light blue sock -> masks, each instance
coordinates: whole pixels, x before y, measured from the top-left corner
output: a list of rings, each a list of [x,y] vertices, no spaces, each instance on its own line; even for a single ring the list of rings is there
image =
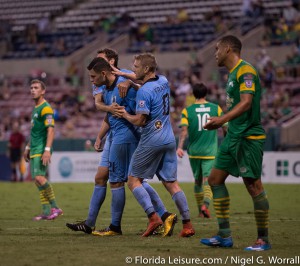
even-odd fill
[[[143,186],[139,186],[135,188],[134,188],[132,192],[136,199],[142,207],[146,213],[148,215],[154,212],[155,212],[155,210],[152,204],[151,199],[149,195]]]
[[[142,184],[145,189],[148,193],[151,199],[151,201],[155,210],[159,215],[161,217],[167,210],[164,205],[161,199],[155,189],[150,185],[146,182],[144,181]]]
[[[182,219],[182,220],[186,220],[190,219],[190,215],[187,201],[186,197],[183,191],[180,191],[174,194],[173,194],[172,198],[176,205],[181,215]]]
[[[111,190],[112,194],[111,211],[111,215],[112,219],[111,224],[115,226],[121,226],[121,221],[124,208],[125,204],[125,190],[124,186],[122,187],[116,188],[112,188]]]
[[[89,227],[94,227],[96,223],[97,217],[101,206],[105,199],[106,195],[106,191],[107,187],[105,186],[95,185],[93,194],[91,198],[89,209],[88,217],[86,221],[86,225],[91,226]]]

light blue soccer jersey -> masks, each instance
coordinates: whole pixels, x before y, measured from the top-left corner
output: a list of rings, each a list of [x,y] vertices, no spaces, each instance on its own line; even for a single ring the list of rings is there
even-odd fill
[[[106,87],[105,85],[100,86],[98,87],[94,85],[92,87],[93,98],[94,97],[98,94],[103,94],[103,92]],[[128,73],[133,73],[132,71],[125,69],[120,69],[121,72]],[[119,77],[121,81],[119,82],[124,81],[126,80],[126,78],[119,76],[121,77]]]
[[[139,128],[130,123],[126,119],[114,117],[111,113],[108,113],[108,119],[110,126],[113,142],[115,144],[120,144],[138,142],[140,137]],[[103,92],[103,100],[106,105],[110,105],[114,102],[122,106],[124,106],[126,111],[130,114],[134,114],[136,106],[136,96],[137,92],[133,88],[129,88],[127,95],[123,98],[120,97],[119,92],[117,85],[124,80],[122,77],[116,77],[115,81],[110,88],[105,88]]]
[[[158,146],[171,143],[175,141],[175,139],[170,119],[170,90],[167,79],[163,76],[157,76],[154,78],[149,80],[139,89],[137,93],[136,106],[136,114],[148,114],[148,119],[145,126],[142,129],[140,144],[144,146]]]

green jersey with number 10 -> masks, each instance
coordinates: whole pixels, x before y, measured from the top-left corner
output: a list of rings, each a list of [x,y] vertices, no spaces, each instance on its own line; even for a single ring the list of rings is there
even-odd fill
[[[200,104],[196,103],[186,108],[182,112],[182,117],[180,127],[184,126],[188,126],[189,141],[188,150],[189,158],[210,159],[214,159],[217,152],[218,147],[218,143],[217,130],[207,130],[202,127],[208,122],[208,118],[215,116],[221,116],[223,113],[221,107],[213,103],[207,102],[206,103]]]

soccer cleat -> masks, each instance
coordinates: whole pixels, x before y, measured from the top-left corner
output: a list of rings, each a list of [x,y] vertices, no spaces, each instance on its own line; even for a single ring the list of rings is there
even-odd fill
[[[100,230],[96,230],[91,233],[95,236],[111,236],[122,235],[122,231],[117,232],[112,230],[110,227],[107,227],[107,228]]]
[[[195,231],[191,223],[192,222],[187,222],[189,223],[183,224],[183,228],[179,235],[181,237],[190,237],[194,235],[195,233]]]
[[[211,218],[210,212],[207,206],[205,204],[201,206],[201,213],[199,215],[200,217],[205,218]]]
[[[51,208],[51,214],[48,216],[48,220],[52,220],[57,218],[58,216],[63,215],[63,211],[61,209],[57,208]]]
[[[167,236],[171,236],[176,223],[177,223],[177,215],[172,213],[166,218],[166,220],[164,221],[163,228],[164,229],[163,232],[162,236],[164,237]]]
[[[157,228],[163,224],[163,223],[160,217],[155,213],[149,218],[148,228],[147,226],[147,228],[143,234],[142,235],[143,237],[147,237],[153,234],[153,233]]]
[[[268,243],[261,239],[257,239],[257,240],[254,245],[250,246],[245,248],[244,250],[249,251],[263,251],[271,249],[271,244]]]
[[[43,214],[36,216],[32,219],[35,221],[45,220],[49,220],[48,217],[50,216]]]
[[[232,247],[233,245],[233,241],[231,236],[226,238],[222,238],[222,237],[218,235],[211,238],[204,238],[200,240],[200,244],[201,243],[208,246],[217,247]]]
[[[94,229],[84,223],[87,221],[80,221],[80,222],[72,224],[70,223],[66,223],[66,226],[72,230],[75,231],[81,231],[87,234],[91,234]]]

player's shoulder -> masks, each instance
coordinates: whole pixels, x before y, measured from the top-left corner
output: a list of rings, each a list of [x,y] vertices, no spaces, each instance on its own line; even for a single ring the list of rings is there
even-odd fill
[[[45,101],[41,106],[41,114],[42,116],[46,114],[52,114],[54,113],[51,105],[49,102]]]
[[[238,66],[236,70],[237,70],[237,78],[238,78],[243,75],[247,74],[251,74],[257,76],[257,71],[249,62],[242,60],[240,64]]]

